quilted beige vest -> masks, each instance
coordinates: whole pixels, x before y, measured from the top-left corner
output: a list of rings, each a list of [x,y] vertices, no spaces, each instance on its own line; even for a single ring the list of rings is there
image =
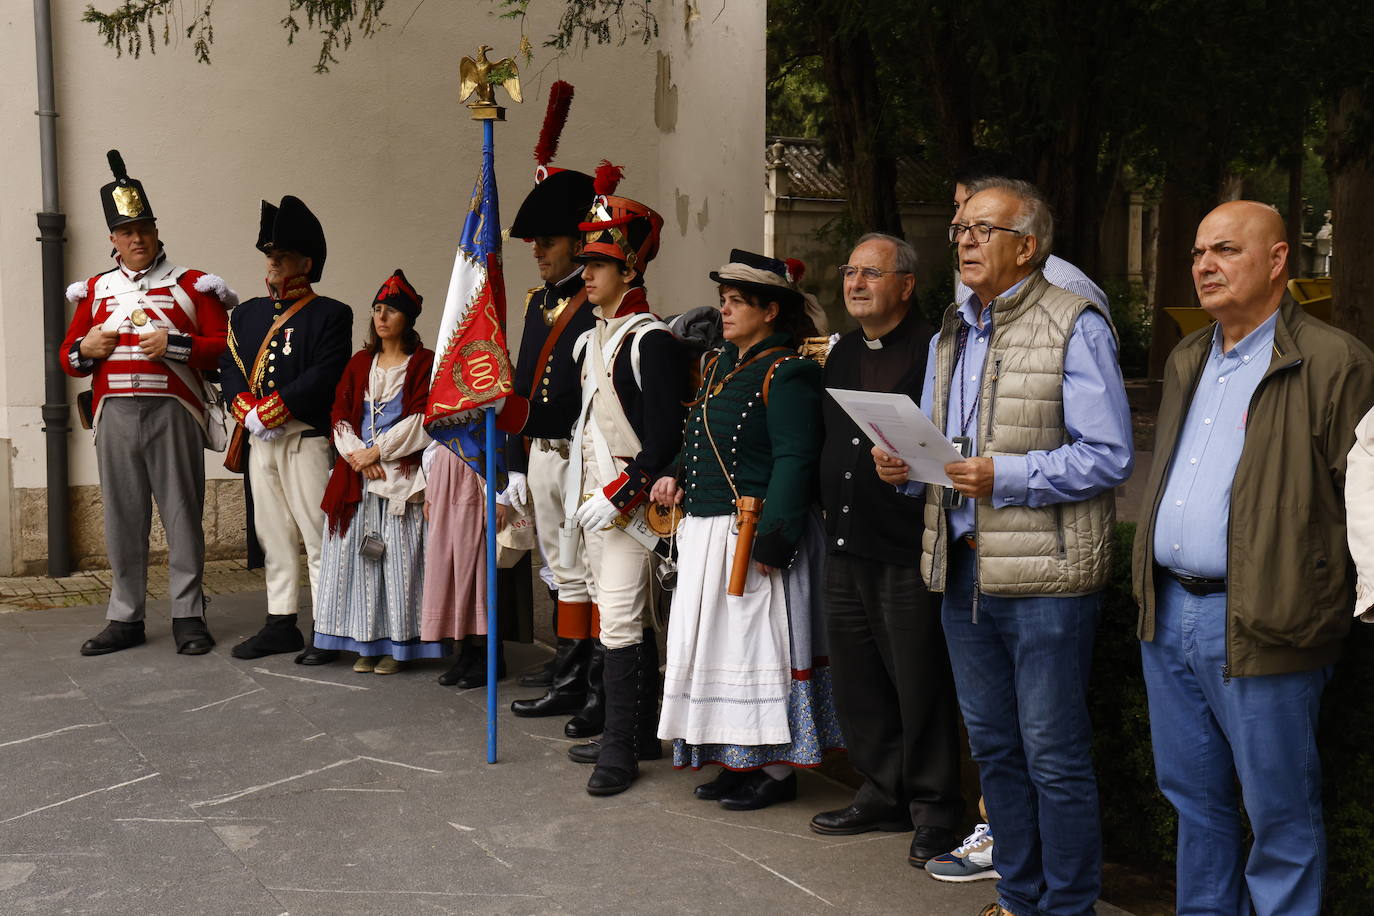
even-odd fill
[[[1062,390],[1064,357],[1073,326],[1084,309],[1097,309],[1111,325],[1111,317],[1093,303],[1053,285],[1036,270],[1014,294],[993,302],[993,331],[982,376],[976,454],[982,456],[1023,455],[1033,450],[1051,450],[1069,442],[1063,415]],[[1033,508],[1021,506],[994,508],[986,498],[975,504],[975,527],[978,550],[978,591],[1000,596],[1065,596],[1091,593],[1107,585],[1111,564],[1111,536],[1114,520],[1114,491],[1108,490],[1087,500]],[[945,510],[938,506],[942,487],[927,487],[921,566],[923,577],[932,591],[944,591],[950,533]],[[937,351],[936,386],[933,401],[935,427],[945,430],[959,321],[956,306],[946,311]]]

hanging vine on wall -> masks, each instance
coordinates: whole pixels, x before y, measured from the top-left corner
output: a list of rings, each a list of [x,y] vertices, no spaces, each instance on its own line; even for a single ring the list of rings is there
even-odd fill
[[[82,15],[83,21],[94,24],[106,43],[121,57],[125,52],[138,59],[144,50],[155,54],[160,35],[162,45],[170,45],[175,34],[190,39],[194,58],[208,65],[214,37],[212,14],[215,0],[126,0],[112,12],[103,12],[88,4]],[[654,0],[562,0],[564,7],[556,29],[542,44],[563,52],[579,43],[585,48],[595,44],[624,44],[632,34],[646,44],[658,34],[658,24],[652,8]],[[356,35],[370,38],[387,26],[381,15],[388,0],[289,0],[288,13],[278,23],[285,30],[288,44],[293,44],[303,28],[318,29],[321,36],[320,52],[314,70],[322,74],[339,62],[337,53],[349,49]],[[493,14],[503,18],[525,20],[531,0],[493,0]],[[527,61],[534,55],[528,37],[521,35],[520,51]]]

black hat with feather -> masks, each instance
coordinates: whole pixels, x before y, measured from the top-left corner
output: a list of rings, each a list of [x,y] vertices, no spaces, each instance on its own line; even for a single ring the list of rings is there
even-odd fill
[[[580,172],[551,166],[574,94],[574,87],[561,80],[552,84],[545,118],[535,150],[537,166],[535,174],[536,184],[523,201],[509,230],[510,237],[528,240],[545,236],[580,236],[579,226],[595,196],[592,177]]]

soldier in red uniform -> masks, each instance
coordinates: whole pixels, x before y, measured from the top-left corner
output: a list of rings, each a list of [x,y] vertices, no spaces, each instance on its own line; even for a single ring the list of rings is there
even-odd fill
[[[173,636],[179,653],[194,655],[208,653],[215,643],[205,623],[202,585],[205,549],[202,522],[205,486],[203,451],[207,444],[207,404],[210,392],[201,373],[214,369],[226,343],[227,309],[238,301],[220,277],[171,263],[162,246],[155,217],[140,180],[129,178],[118,150],[107,154],[115,179],[100,190],[117,266],[67,288],[76,310],[60,351],[63,370],[76,377],[92,377],[92,412],[109,562],[114,576],[105,629],[81,647],[82,655],[102,655],[143,644],[148,549],[153,497],[167,535]]]

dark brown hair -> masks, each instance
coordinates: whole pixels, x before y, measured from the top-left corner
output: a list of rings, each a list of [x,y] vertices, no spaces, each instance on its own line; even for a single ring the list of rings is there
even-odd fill
[[[401,336],[401,345],[404,353],[410,355],[423,346],[422,340],[414,328],[414,318],[401,311],[406,319],[406,326]],[[368,332],[365,347],[371,354],[375,355],[381,351],[382,344],[376,333],[375,324],[371,311],[369,310]]]
[[[777,303],[779,312],[773,323],[773,333],[784,333],[787,338],[787,345],[794,349],[800,346],[804,338],[817,335],[818,331],[812,319],[807,313],[803,301],[786,304],[771,296],[756,287],[730,283],[718,284],[718,289],[722,292],[726,289],[734,289],[740,292],[751,307],[765,311],[770,303]]]

